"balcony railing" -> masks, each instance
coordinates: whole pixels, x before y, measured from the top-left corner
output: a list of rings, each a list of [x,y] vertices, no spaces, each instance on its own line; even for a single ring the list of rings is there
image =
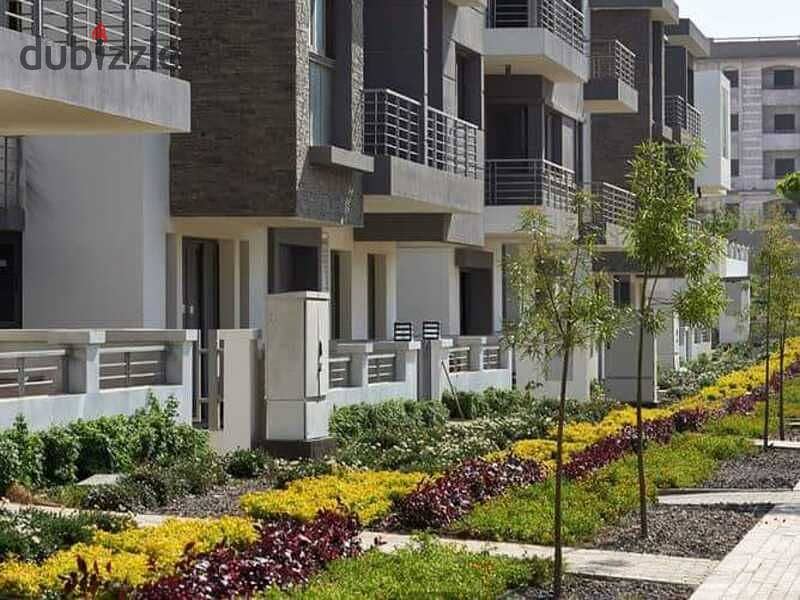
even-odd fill
[[[666,113],[665,118],[666,124],[674,129],[679,128],[688,132],[696,138],[700,138],[702,134],[702,113],[685,99],[680,96],[667,96],[665,110]]]
[[[0,210],[7,209],[20,206],[21,193],[20,186],[21,152],[20,154],[19,138],[10,137],[0,137]]]
[[[364,91],[365,137],[365,152],[374,156],[393,156],[415,162],[424,163],[433,168],[474,178],[481,177],[481,166],[478,161],[479,127],[429,106],[423,122],[424,108],[420,102],[388,89],[369,89]]]
[[[749,260],[749,247],[735,242],[728,242],[727,247],[727,257],[734,260],[747,261]]]
[[[636,196],[627,190],[605,182],[592,183],[592,192],[595,202],[595,223],[612,224],[622,227],[629,227],[635,218],[637,207]]]
[[[526,0],[490,0],[487,10],[487,28],[542,28],[546,29],[580,52],[585,54],[586,48],[584,33],[584,14],[565,0],[540,0],[533,2]]]
[[[180,24],[181,10],[177,6],[177,0],[18,0],[12,1],[2,0],[0,6],[6,9],[0,16],[0,26],[34,35],[58,44],[88,47],[108,58],[106,65],[111,63],[111,57],[119,56],[123,63],[137,68],[177,75],[180,69]],[[107,37],[107,41],[97,42],[103,37]]]
[[[574,172],[559,165],[543,159],[494,159],[486,162],[486,204],[492,206],[515,205],[529,205],[544,206],[564,210],[572,209],[576,186]]]
[[[635,87],[635,66],[636,54],[617,40],[592,40],[590,45],[591,79],[619,79],[631,87]]]

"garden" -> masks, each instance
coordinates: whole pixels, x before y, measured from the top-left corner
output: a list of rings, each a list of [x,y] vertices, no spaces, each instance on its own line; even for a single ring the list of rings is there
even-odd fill
[[[238,451],[222,457],[212,453],[204,433],[175,423],[174,406],[154,403],[134,416],[80,422],[32,434],[22,420],[0,435],[0,482],[8,498],[30,508],[0,508],[0,598],[337,598],[495,598],[512,589],[521,597],[543,597],[553,571],[549,560],[511,558],[468,552],[439,540],[452,537],[552,545],[555,446],[557,403],[518,392],[492,390],[437,402],[393,401],[336,410],[330,425],[340,448],[328,460],[284,461],[257,451]],[[760,454],[750,439],[759,436],[764,416],[764,364],[742,348],[729,348],[687,370],[696,375],[672,401],[644,410],[648,497],[651,504],[651,535],[645,540],[636,535],[637,488],[635,410],[598,395],[591,402],[566,404],[563,541],[574,546],[708,558],[724,556],[764,513],[765,507],[677,507],[656,504],[659,491],[699,487],[791,487],[800,477],[793,460],[777,458],[778,450]],[[688,597],[690,589],[660,584],[598,580],[569,576],[564,589],[575,598],[592,591],[610,597]],[[363,531],[413,533],[414,544],[390,554],[366,544]],[[800,416],[800,381],[786,385],[785,411],[789,419]],[[800,374],[800,339],[787,340],[786,376]],[[127,512],[176,515],[153,527],[138,527]],[[105,473],[121,474],[115,482],[92,486],[76,485],[82,478]],[[50,512],[46,507],[81,507],[81,512]]]

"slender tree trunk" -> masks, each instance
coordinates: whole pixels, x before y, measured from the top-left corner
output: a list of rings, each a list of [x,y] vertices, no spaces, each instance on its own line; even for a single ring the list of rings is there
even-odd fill
[[[767,287],[766,310],[766,321],[765,325],[766,333],[766,350],[765,373],[765,402],[764,419],[763,442],[763,451],[768,450],[769,444],[769,408],[770,386],[770,346],[771,328],[770,318],[771,306],[771,270],[768,266],[767,271]]]
[[[643,358],[644,348],[645,324],[644,320],[646,296],[647,278],[645,277],[643,281],[640,303],[640,321],[639,325],[636,388],[636,406],[637,454],[640,519],[640,537],[644,539],[648,538],[647,511],[647,498],[644,457],[644,439],[642,409]]]
[[[784,369],[785,347],[787,332],[787,323],[788,319],[784,318],[780,338],[779,371],[779,403],[778,407],[779,419],[779,437],[781,441],[785,440],[784,411]]]
[[[570,356],[570,348],[564,350],[561,380],[561,384],[557,432],[555,494],[554,545],[555,549],[554,564],[553,593],[554,598],[560,598],[562,593],[563,566],[562,547],[562,500],[563,458],[563,444],[568,372]]]

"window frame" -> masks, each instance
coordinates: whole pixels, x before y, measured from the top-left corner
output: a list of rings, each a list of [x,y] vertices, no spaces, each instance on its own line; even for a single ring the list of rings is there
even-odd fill
[[[773,72],[773,85],[774,89],[794,89],[796,86],[796,78],[794,69],[775,69]],[[785,74],[790,75],[791,83],[779,84],[778,79],[778,74]]]
[[[780,179],[789,174],[796,172],[797,164],[795,158],[776,158],[774,161],[774,169],[775,179]],[[792,167],[788,170],[782,173],[779,170],[778,165],[783,162],[788,164],[788,161],[791,161]]]

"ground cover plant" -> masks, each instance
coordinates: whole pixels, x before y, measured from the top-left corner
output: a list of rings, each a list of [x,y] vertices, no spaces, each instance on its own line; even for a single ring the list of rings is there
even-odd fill
[[[376,548],[355,559],[334,561],[323,573],[312,578],[307,586],[287,591],[272,589],[262,595],[262,600],[279,600],[287,598],[302,600],[352,600],[368,598],[378,600],[416,600],[420,598],[467,598],[477,600],[494,600],[509,590],[525,585],[544,586],[550,579],[551,563],[543,560],[523,560],[472,553],[446,546],[429,538],[420,538],[416,547],[402,549],[387,555]]]

